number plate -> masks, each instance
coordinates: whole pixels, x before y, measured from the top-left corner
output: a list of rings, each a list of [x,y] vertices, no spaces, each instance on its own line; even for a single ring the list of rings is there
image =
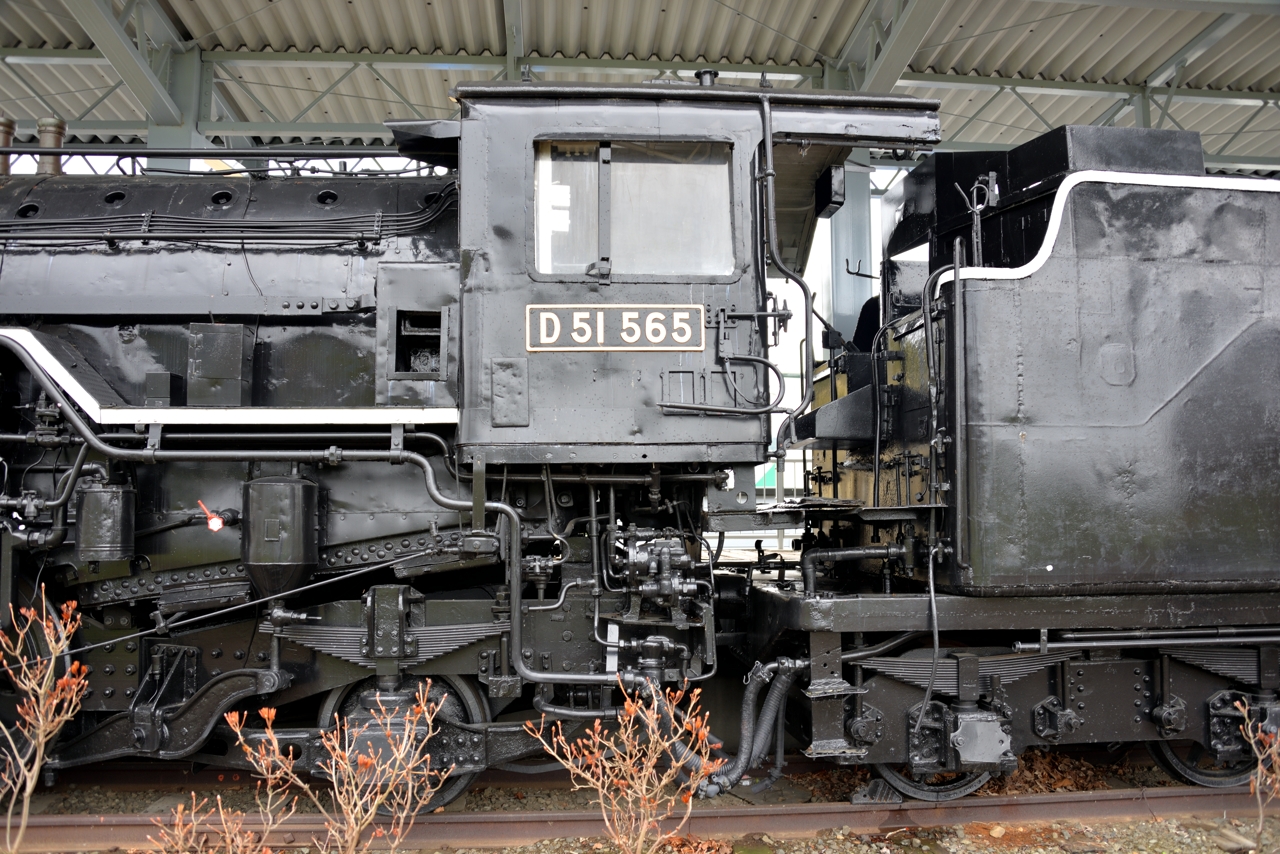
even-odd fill
[[[617,304],[597,305],[526,305],[526,349],[531,352],[548,351],[636,351],[651,350],[702,351],[705,346],[705,310],[703,305]]]

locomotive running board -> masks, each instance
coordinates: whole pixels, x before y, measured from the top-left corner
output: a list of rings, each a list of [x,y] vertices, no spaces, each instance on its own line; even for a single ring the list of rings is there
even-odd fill
[[[306,426],[310,425],[379,426],[425,424],[457,424],[460,411],[453,407],[140,407],[127,405],[99,374],[74,355],[74,351],[58,339],[22,328],[0,328],[0,336],[21,348],[71,399],[91,420],[101,425],[141,425],[192,426],[212,424],[234,426]],[[67,361],[55,354],[54,350],[62,351]]]

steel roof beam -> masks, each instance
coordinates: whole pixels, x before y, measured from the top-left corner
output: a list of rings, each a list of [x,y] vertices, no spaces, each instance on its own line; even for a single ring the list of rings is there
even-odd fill
[[[257,136],[266,138],[350,137],[377,137],[391,139],[392,133],[385,125],[377,123],[307,122],[293,123],[289,122],[229,121],[216,121],[200,123],[200,132],[206,136]],[[270,150],[264,148],[264,154]]]
[[[498,71],[507,70],[507,59],[502,56],[489,56],[288,52],[205,51],[203,57],[226,68],[321,67],[344,67],[362,63],[381,69],[436,71],[474,71],[484,73],[487,80]],[[823,73],[821,66],[782,66],[765,64],[606,59],[520,56],[516,58],[517,71],[525,65],[538,72],[572,71],[618,73],[655,74],[665,71],[691,73],[703,68],[711,68],[729,76],[757,77],[762,73],[779,78],[820,79]]]
[[[910,62],[946,5],[940,0],[870,0],[836,59],[837,68],[848,70],[853,89],[869,92],[891,91]]]
[[[178,53],[185,53],[194,43],[188,42],[184,39],[176,24],[167,14],[156,0],[139,0],[137,6],[144,11],[145,28],[146,34],[150,41],[158,46],[168,46]]]
[[[213,50],[203,52],[204,60],[228,68],[329,67],[356,64],[371,64],[381,67],[420,67],[423,71],[460,70],[493,71],[505,68],[505,58],[501,56],[483,56],[416,54],[331,53],[315,52],[233,51]]]
[[[1280,14],[1280,5],[1273,0],[1090,0],[1090,5],[1176,11],[1191,11],[1224,14],[1239,13],[1261,15],[1271,15]],[[1060,0],[1036,0],[1040,2],[1060,3]]]
[[[158,125],[181,125],[183,120],[182,112],[168,91],[109,8],[96,0],[64,0],[65,5],[137,99],[142,104],[148,115]],[[145,35],[139,35],[140,41],[145,41]]]
[[[1162,86],[1174,81],[1174,87],[1182,69],[1189,65],[1214,46],[1229,33],[1245,22],[1249,16],[1242,13],[1221,15],[1210,25],[1194,37],[1149,75],[1145,83],[1150,86]]]
[[[111,121],[77,120],[67,120],[67,132],[68,138],[77,134],[88,135],[122,135],[145,136],[148,124],[144,121]],[[17,119],[15,133],[19,136],[30,136],[37,134],[36,119]]]
[[[1134,96],[1166,97],[1172,94],[1173,100],[1223,105],[1256,105],[1276,98],[1278,93],[1162,87],[1150,87],[1134,85],[996,77],[971,76],[952,74],[905,72],[898,83],[899,87],[927,89],[960,89],[993,91],[1003,88],[1014,89],[1026,94],[1069,95],[1113,99],[1127,99]]]

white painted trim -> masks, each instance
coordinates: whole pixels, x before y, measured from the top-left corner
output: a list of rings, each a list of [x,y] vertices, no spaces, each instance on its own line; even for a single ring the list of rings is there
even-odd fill
[[[247,426],[315,426],[330,425],[353,426],[376,426],[422,424],[456,424],[459,418],[459,410],[453,407],[343,407],[321,408],[247,407],[103,407],[75,378],[70,372],[29,330],[21,328],[2,328],[0,336],[14,342],[28,354],[91,420],[101,425],[143,425],[158,424],[176,426],[212,425]]]
[[[160,424],[170,426],[212,425],[261,426],[376,426],[430,424],[456,424],[459,419],[459,409],[451,407],[427,408],[392,407],[311,408],[257,407],[149,407],[103,408],[101,425]]]
[[[1035,257],[1025,265],[1015,268],[984,267],[980,268],[961,268],[960,277],[966,280],[1012,280],[1026,278],[1040,269],[1048,261],[1060,233],[1067,197],[1071,190],[1083,183],[1098,183],[1177,188],[1230,190],[1253,192],[1280,193],[1280,180],[1204,176],[1166,175],[1089,170],[1074,173],[1068,176],[1057,189],[1044,241]],[[947,271],[939,277],[939,285],[954,280],[953,271]]]

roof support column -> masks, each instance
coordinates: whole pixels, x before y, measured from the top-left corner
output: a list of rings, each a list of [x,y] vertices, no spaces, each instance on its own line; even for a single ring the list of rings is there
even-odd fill
[[[855,148],[845,165],[845,203],[830,219],[831,237],[831,291],[829,320],[847,341],[853,337],[863,304],[876,293],[875,283],[870,277],[879,275],[874,262],[871,208],[870,151]]]
[[[212,146],[199,130],[199,118],[206,110],[202,109],[204,86],[203,67],[199,48],[194,48],[182,53],[174,54],[170,60],[170,70],[167,91],[181,112],[181,122],[175,125],[162,125],[149,118],[148,124],[147,143],[148,148],[211,148]],[[186,159],[166,159],[148,158],[148,167],[185,170],[190,168],[190,161]]]
[[[1147,92],[1138,96],[1135,103],[1135,127],[1147,128],[1151,128],[1151,95]]]
[[[503,6],[506,42],[505,69],[507,80],[513,81],[521,79],[519,65],[520,58],[525,55],[523,28],[522,0],[503,0]]]

